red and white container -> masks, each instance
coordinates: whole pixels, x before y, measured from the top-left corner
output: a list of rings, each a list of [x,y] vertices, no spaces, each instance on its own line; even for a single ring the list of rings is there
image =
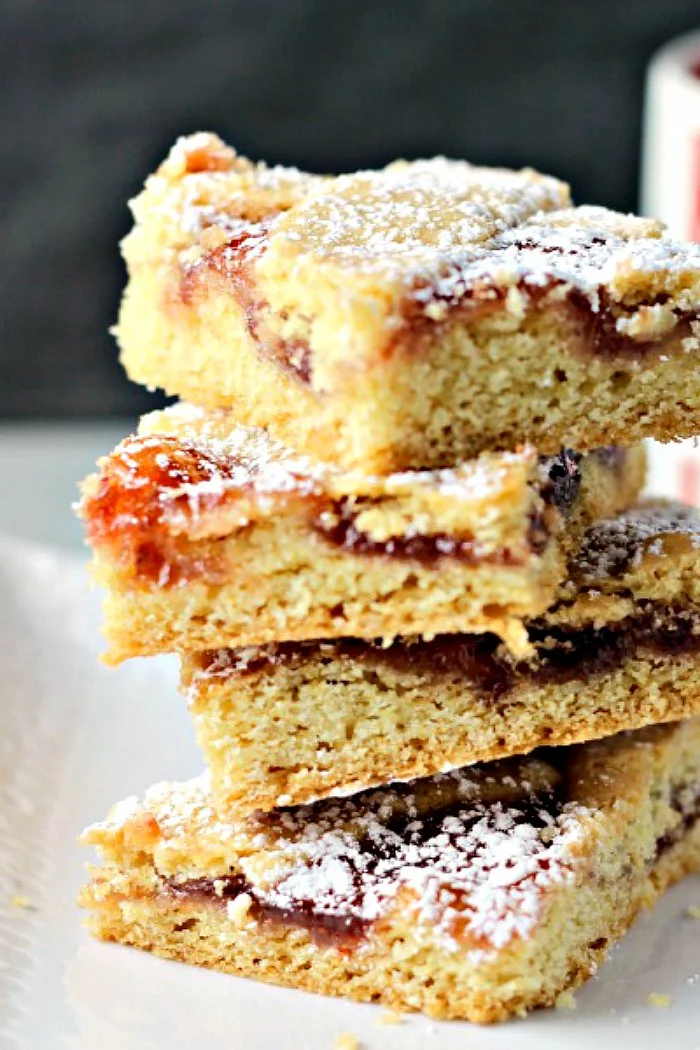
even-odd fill
[[[642,188],[641,209],[643,214],[656,217],[665,222],[674,236],[700,242],[700,30],[669,42],[655,55],[649,67],[646,90],[642,168]]]
[[[672,41],[657,52],[649,66],[646,86],[642,162],[641,211],[666,223],[673,236],[700,242],[700,30]],[[666,445],[650,443],[650,469],[649,488],[654,494],[677,498],[700,506],[700,448],[697,439]]]

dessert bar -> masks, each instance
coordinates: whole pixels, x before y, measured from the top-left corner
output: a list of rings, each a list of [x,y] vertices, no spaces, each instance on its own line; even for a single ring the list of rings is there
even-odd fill
[[[88,829],[82,840],[98,847],[102,859],[81,896],[94,934],[169,958],[302,989],[381,1003],[400,1011],[421,1010],[433,1016],[490,1023],[555,1003],[560,995],[577,987],[595,970],[638,913],[674,881],[700,866],[700,724],[697,719],[571,748],[561,748],[355,796],[226,824],[215,817],[206,779],[154,786],[140,802],[135,797],[115,806],[107,820]]]
[[[252,164],[211,134],[181,139],[133,203],[135,226],[122,245],[130,277],[116,331],[126,369],[133,380],[206,406],[234,407],[240,423],[265,426],[293,448],[367,472],[450,466],[484,450],[513,449],[527,441],[544,453],[691,435],[700,430],[700,247],[669,240],[659,223],[594,207],[572,207],[566,184],[535,172],[485,168],[437,157],[334,178],[313,177],[292,169]]]
[[[562,600],[528,628],[533,658],[515,659],[495,635],[443,635],[431,640],[399,638],[389,645],[355,639],[284,643],[184,654],[181,678],[211,777],[218,812],[231,815],[353,792],[394,779],[408,780],[465,765],[528,752],[540,746],[576,743],[700,713],[700,513],[675,503],[650,503],[592,527],[572,564]]]
[[[106,631],[111,661],[170,650],[195,650],[279,641],[346,636],[371,638],[458,631],[494,631],[518,652],[526,643],[523,618],[539,614],[549,605],[565,574],[566,558],[591,522],[633,502],[643,484],[645,460],[641,448],[625,451],[612,447],[582,456],[568,452],[540,461],[532,449],[486,455],[450,470],[374,477],[308,461],[268,438],[263,430],[234,426],[228,411],[206,413],[183,405],[144,419],[140,435],[124,440],[85,484],[81,510],[95,554],[96,577],[107,588]]]

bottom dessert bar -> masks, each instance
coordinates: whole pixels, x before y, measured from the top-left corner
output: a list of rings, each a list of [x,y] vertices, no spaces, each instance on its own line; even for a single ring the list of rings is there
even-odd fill
[[[333,794],[347,794],[394,780],[410,780],[466,765],[524,753],[542,745],[568,745],[700,713],[700,513],[677,503],[650,503],[593,526],[569,567],[570,577],[560,602],[528,630],[535,656],[528,661],[514,659],[495,635],[447,635],[430,640],[397,638],[390,646],[350,639],[229,649],[182,656],[182,679],[211,778],[212,792],[219,814],[239,817],[243,811],[304,803]]]
[[[215,817],[206,779],[153,786],[140,803],[135,797],[115,806],[107,820],[86,830],[83,841],[97,846],[103,858],[81,896],[93,934],[169,958],[315,992],[377,1002],[402,1011],[421,1010],[433,1016],[490,1023],[552,1004],[591,975],[643,906],[651,904],[672,882],[700,867],[700,720],[695,719],[575,747],[556,749],[356,795],[224,824]]]

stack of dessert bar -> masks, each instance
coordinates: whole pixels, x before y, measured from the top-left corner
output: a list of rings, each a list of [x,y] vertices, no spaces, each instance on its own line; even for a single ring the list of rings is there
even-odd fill
[[[656,222],[572,204],[565,184],[534,172],[482,168],[438,158],[330,179],[249,163],[211,134],[181,139],[133,204],[136,223],[123,245],[130,276],[117,332],[129,376],[184,400],[146,418],[85,483],[82,502],[97,578],[105,587],[108,660],[175,651],[208,773],[193,782],[161,784],[121,804],[83,836],[103,855],[82,895],[95,934],[174,958],[282,984],[486,1023],[550,1003],[588,977],[643,906],[700,862],[700,515],[684,505],[642,499],[645,437],[667,440],[700,432],[700,247],[670,241]]]

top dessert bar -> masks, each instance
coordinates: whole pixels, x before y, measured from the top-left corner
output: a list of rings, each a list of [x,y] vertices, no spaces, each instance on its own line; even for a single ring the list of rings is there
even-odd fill
[[[235,407],[238,422],[268,427],[277,437],[306,454],[369,472],[450,466],[483,450],[508,449],[530,441],[543,453],[633,443],[648,436],[666,440],[700,431],[700,247],[670,241],[659,223],[594,207],[572,207],[567,185],[531,170],[510,171],[437,158],[332,178],[250,163],[214,136],[202,133],[181,139],[132,205],[136,224],[122,245],[130,276],[117,328],[123,362],[131,378],[208,407]]]

